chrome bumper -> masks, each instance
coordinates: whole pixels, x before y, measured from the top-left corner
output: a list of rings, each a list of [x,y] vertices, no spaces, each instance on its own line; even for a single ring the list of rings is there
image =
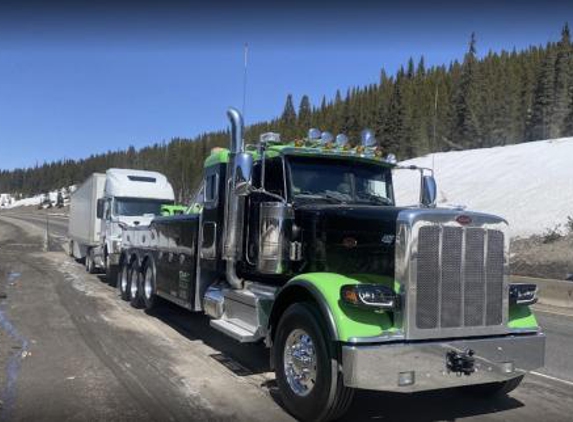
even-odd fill
[[[420,342],[409,342],[369,345],[342,345],[342,357],[344,382],[347,387],[384,391],[412,392],[504,381],[517,377],[544,365],[545,345],[545,335],[539,333],[527,335],[515,335],[491,338]],[[475,353],[475,372],[468,376],[449,373],[446,368],[446,355],[448,351],[464,352],[472,349]]]

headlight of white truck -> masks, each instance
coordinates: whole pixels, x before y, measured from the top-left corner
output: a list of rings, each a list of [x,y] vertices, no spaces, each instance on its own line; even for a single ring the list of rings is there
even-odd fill
[[[121,246],[122,242],[120,238],[119,240],[113,240],[112,243],[112,253],[120,253],[121,251]]]

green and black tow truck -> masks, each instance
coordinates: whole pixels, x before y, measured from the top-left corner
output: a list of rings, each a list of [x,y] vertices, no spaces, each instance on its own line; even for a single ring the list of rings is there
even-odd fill
[[[504,394],[516,388],[526,372],[543,366],[545,339],[529,306],[536,301],[536,285],[509,283],[508,262],[509,238],[507,221],[494,215],[435,207],[436,186],[431,170],[407,167],[420,173],[420,204],[412,207],[395,207],[392,173],[402,170],[392,155],[383,156],[367,131],[360,145],[351,147],[345,135],[333,136],[312,129],[305,140],[281,144],[279,134],[264,134],[256,145],[244,145],[242,117],[238,111],[230,108],[231,140],[229,149],[217,149],[205,160],[203,185],[190,214],[155,218],[149,226],[124,230],[118,288],[122,298],[137,307],[154,308],[159,296],[195,312],[204,312],[212,318],[210,326],[241,342],[260,342],[271,348],[271,363],[285,408],[299,420],[329,420],[341,416],[350,405],[355,389],[408,392],[457,387],[470,394]]]

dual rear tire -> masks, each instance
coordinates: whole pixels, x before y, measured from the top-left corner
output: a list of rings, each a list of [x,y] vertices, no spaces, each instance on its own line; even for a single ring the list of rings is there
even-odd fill
[[[120,297],[125,301],[129,301],[132,306],[136,308],[144,308],[151,311],[156,305],[155,274],[153,264],[149,261],[141,268],[137,260],[130,262],[125,262],[120,267],[117,285]]]

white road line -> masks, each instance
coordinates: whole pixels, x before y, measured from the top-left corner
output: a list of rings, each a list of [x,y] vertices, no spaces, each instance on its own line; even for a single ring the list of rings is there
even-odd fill
[[[573,382],[571,381],[565,380],[555,377],[541,373],[535,371],[531,371],[530,374],[533,375],[538,376],[542,378],[548,379],[553,381],[558,382],[565,384],[569,386],[573,386]]]

